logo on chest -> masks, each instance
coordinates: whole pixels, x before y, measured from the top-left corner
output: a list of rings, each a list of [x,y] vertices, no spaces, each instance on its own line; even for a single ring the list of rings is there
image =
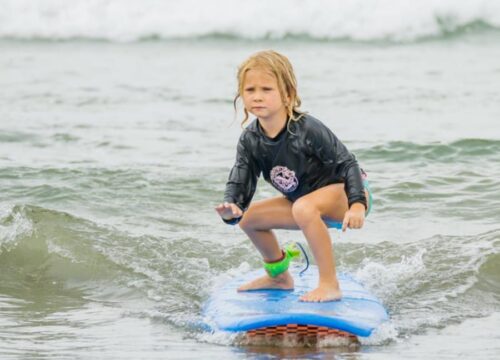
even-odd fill
[[[275,166],[270,173],[270,177],[273,185],[279,190],[285,193],[292,192],[297,189],[299,183],[294,171],[291,170],[284,166]]]

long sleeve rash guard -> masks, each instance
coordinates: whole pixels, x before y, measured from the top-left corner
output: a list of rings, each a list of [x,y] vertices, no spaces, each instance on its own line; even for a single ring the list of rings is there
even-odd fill
[[[357,202],[367,205],[360,168],[355,157],[332,132],[332,131],[317,119],[307,114],[296,121],[292,121],[274,138],[266,137],[256,118],[242,133],[237,146],[237,152],[235,164],[230,172],[224,196],[224,201],[235,204],[245,212],[248,208],[256,189],[257,180],[260,175],[287,198],[293,202],[302,196],[327,185],[337,183],[344,183],[349,206]],[[238,221],[225,221],[229,223],[235,223]]]

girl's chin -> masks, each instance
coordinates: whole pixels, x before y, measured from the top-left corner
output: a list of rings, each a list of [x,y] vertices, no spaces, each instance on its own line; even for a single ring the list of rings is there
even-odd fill
[[[256,117],[258,117],[264,115],[264,112],[260,111],[249,111],[249,113]]]

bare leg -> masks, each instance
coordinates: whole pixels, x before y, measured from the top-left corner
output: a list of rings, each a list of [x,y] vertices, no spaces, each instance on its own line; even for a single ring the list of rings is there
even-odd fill
[[[265,262],[271,262],[281,258],[282,252],[275,235],[271,229],[298,229],[292,215],[292,203],[283,197],[277,197],[275,198],[259,201],[251,205],[240,222],[240,226],[249,237],[261,254]],[[273,278],[267,275],[261,277],[241,286],[238,291],[254,290],[259,289],[293,289],[293,279],[288,271],[287,271]]]
[[[301,297],[301,300],[314,302],[319,301],[331,301],[340,299],[342,295],[339,286],[336,273],[336,267],[331,239],[326,226],[319,215],[304,224],[301,228],[308,242],[318,266],[319,274],[319,283],[317,288]]]
[[[252,204],[240,222],[240,226],[250,238],[261,254],[266,262],[278,260],[282,254],[276,238],[271,229],[301,229],[305,235],[317,263],[319,272],[319,280],[318,287],[302,297],[301,301],[333,301],[341,298],[341,292],[338,283],[331,239],[327,228],[321,217],[327,217],[341,222],[348,208],[348,203],[343,184],[333,184],[317,190],[298,199],[294,204],[282,197],[259,201]],[[275,288],[293,289],[293,280],[288,271],[274,278],[266,275],[241,286],[238,291]]]
[[[328,186],[317,190],[301,198],[294,203],[292,211],[295,220],[304,234],[312,251],[318,266],[319,274],[319,282],[317,288],[301,297],[301,301],[309,301],[314,302],[339,300],[342,296],[336,274],[336,267],[331,239],[327,228],[321,217],[326,216],[331,218],[341,220],[348,208],[346,196],[342,184]]]

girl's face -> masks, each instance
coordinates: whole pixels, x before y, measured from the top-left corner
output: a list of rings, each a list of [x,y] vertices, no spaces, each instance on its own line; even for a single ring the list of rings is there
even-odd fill
[[[281,121],[287,117],[287,113],[286,108],[279,90],[277,80],[275,76],[263,70],[257,69],[252,69],[247,71],[244,78],[242,98],[246,109],[251,113],[263,121]]]

